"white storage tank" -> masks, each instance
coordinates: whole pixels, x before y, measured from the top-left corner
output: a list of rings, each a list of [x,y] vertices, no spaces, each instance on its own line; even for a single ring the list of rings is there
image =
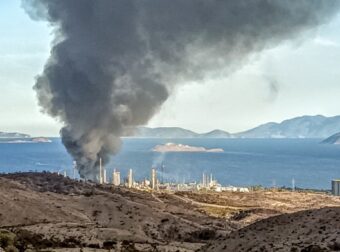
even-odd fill
[[[332,180],[332,194],[336,196],[340,196],[340,179],[334,179],[336,180]]]

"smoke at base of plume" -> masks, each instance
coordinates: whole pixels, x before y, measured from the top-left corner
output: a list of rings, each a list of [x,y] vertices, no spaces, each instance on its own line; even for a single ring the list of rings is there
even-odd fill
[[[224,1],[218,0],[114,0],[109,1],[77,0],[23,0],[23,6],[33,19],[46,19],[54,28],[55,39],[50,56],[42,74],[38,76],[35,87],[41,107],[47,113],[61,121],[65,125],[61,132],[64,145],[77,162],[80,176],[96,180],[99,156],[106,164],[110,155],[116,153],[120,146],[119,138],[126,130],[146,123],[156,113],[171,91],[174,85],[190,80],[202,78],[221,72],[229,72],[240,66],[250,54],[272,47],[284,40],[293,38],[312,28],[329,20],[338,10],[340,1],[332,0],[285,0]]]

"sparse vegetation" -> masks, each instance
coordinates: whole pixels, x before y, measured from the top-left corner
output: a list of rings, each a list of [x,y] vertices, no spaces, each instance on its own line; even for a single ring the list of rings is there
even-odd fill
[[[14,234],[6,230],[0,230],[0,247],[4,248],[10,245],[13,245],[15,236]]]
[[[110,240],[112,241],[104,241],[103,244],[103,249],[114,249],[117,244],[117,242],[115,241]]]
[[[288,191],[276,192],[265,190],[253,191],[249,193],[231,192],[216,193],[212,192],[179,192],[175,194],[153,192],[162,201],[155,201],[151,193],[121,188],[115,188],[74,181],[49,173],[38,174],[34,173],[0,176],[0,193],[7,195],[7,199],[0,199],[0,226],[5,227],[0,233],[1,246],[11,251],[35,251],[56,248],[77,248],[110,249],[122,248],[122,251],[132,251],[147,246],[146,251],[156,251],[161,246],[172,246],[177,249],[187,246],[189,251],[197,250],[203,245],[226,237],[229,232],[234,231],[256,222],[253,228],[256,233],[266,232],[270,234],[278,231],[277,226],[283,223],[295,226],[297,220],[286,214],[284,218],[264,227],[256,221],[283,213],[289,213],[307,209],[318,208],[328,206],[340,206],[340,199],[323,193],[292,192]],[[291,245],[301,250],[300,242],[303,242],[303,236],[310,236],[319,232],[324,237],[321,241],[327,249],[338,249],[338,241],[325,238],[329,233],[330,229],[328,223],[321,220],[314,214],[314,210],[309,210],[304,213],[305,218],[317,224],[314,228],[303,222],[298,228],[291,230],[289,234],[296,236],[296,244]],[[250,236],[245,232],[240,233],[237,239],[247,239],[240,249],[245,249],[247,244],[255,236]],[[268,239],[266,249],[270,251],[277,245]],[[226,245],[213,244],[214,249],[222,248]],[[331,221],[339,221],[338,215],[334,215]],[[329,209],[326,214],[333,214],[333,210]],[[232,248],[228,243],[226,250]],[[300,228],[305,230],[302,235]]]

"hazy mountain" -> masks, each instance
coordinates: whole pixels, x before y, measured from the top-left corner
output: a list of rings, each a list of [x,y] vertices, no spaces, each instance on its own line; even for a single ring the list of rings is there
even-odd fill
[[[139,127],[136,132],[134,136],[134,137],[153,138],[195,138],[200,137],[205,138],[226,138],[230,137],[230,133],[220,130],[214,130],[210,132],[201,134],[185,129],[177,127],[161,127],[157,128]]]
[[[320,115],[315,116],[304,116],[286,120],[280,123],[273,123],[273,122],[264,124],[250,130],[236,134],[235,133],[235,137],[248,138],[325,138],[338,132],[340,132],[340,116],[331,117],[327,117]]]
[[[285,120],[280,123],[270,122],[246,131],[234,134],[231,134],[225,131],[217,129],[206,133],[197,133],[193,131],[178,127],[160,127],[156,128],[138,127],[133,137],[150,138],[325,138],[330,137],[324,141],[332,142],[332,141],[336,142],[338,137],[340,142],[340,116],[328,117],[320,115],[315,116],[303,116]],[[30,135],[15,132],[13,133],[0,132],[0,139],[11,138],[13,139],[18,138],[30,138]]]
[[[199,137],[214,138],[230,138],[231,136],[231,134],[225,131],[216,129],[216,130],[211,131],[206,133],[200,134],[199,133]]]
[[[21,133],[14,132],[8,133],[4,132],[0,132],[0,142],[1,144],[6,143],[51,143],[52,141],[51,139],[44,137],[31,137],[30,135]]]
[[[202,134],[178,127],[166,127],[154,128],[142,127],[138,128],[135,137],[156,138],[194,138],[198,137],[205,138],[325,138],[336,133],[340,132],[340,116],[331,117],[327,117],[320,115],[314,116],[304,116],[282,121],[281,123],[270,122],[240,133],[232,134],[222,130],[215,130]]]
[[[14,132],[8,133],[4,132],[0,132],[0,138],[30,138],[30,135],[20,133]]]
[[[327,138],[320,143],[331,144],[340,144],[340,132],[337,133]]]
[[[136,133],[135,135],[136,137],[157,138],[187,138],[196,137],[197,135],[198,134],[192,131],[177,127],[163,127],[155,128],[141,127],[139,128],[138,128]]]

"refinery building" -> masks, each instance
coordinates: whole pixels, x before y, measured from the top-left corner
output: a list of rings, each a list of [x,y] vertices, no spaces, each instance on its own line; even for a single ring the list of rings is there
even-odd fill
[[[210,191],[221,192],[225,191],[242,192],[249,192],[249,189],[245,187],[223,186],[219,184],[217,180],[213,178],[213,174],[202,173],[202,179],[199,183],[195,182],[187,183],[181,183],[165,182],[163,176],[160,182],[158,178],[158,173],[156,168],[151,168],[150,173],[149,179],[145,178],[144,180],[140,181],[134,181],[134,174],[132,169],[129,169],[127,175],[123,181],[121,178],[121,173],[116,169],[113,170],[111,182],[108,182],[106,169],[102,165],[101,158],[99,167],[98,182],[101,184],[111,184],[114,186],[124,186],[128,188],[133,188],[141,190],[160,191]],[[165,171],[162,170],[162,176]]]

